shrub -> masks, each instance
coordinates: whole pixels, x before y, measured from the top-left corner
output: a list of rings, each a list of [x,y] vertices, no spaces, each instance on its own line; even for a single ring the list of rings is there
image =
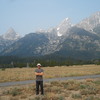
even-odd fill
[[[38,100],[64,100],[66,99],[62,96],[56,96],[58,95],[52,96],[48,96],[44,95],[46,96],[40,97],[42,98]]]
[[[64,89],[71,90],[75,90],[75,91],[79,89],[79,83],[74,80],[69,80],[66,82],[61,82],[61,83],[64,88]]]
[[[67,81],[69,85],[70,83],[72,85],[76,83],[76,81],[74,80],[69,80]]]
[[[54,85],[51,89],[52,92],[58,94],[56,93],[61,93],[61,91],[62,91],[60,87],[55,86]]]
[[[5,68],[1,68],[1,71],[5,71],[7,69]]]
[[[15,88],[11,90],[10,93],[13,97],[14,96],[21,94],[21,91],[19,89]]]
[[[84,85],[86,84],[81,84],[80,87],[82,89],[81,92],[82,95],[86,95],[90,94],[88,95],[92,94],[96,95],[99,91],[99,89],[94,85],[96,84],[90,83],[92,84],[88,84]]]
[[[19,98],[24,99],[28,98],[27,97],[27,95],[23,95]]]
[[[10,100],[19,100],[19,98],[17,97],[10,97]]]
[[[58,100],[65,100],[65,97],[64,96],[60,96],[59,95]]]
[[[48,100],[48,97],[46,95],[42,97],[43,98],[39,100]]]
[[[51,87],[47,87],[45,90],[45,92],[51,92],[52,91]]]
[[[95,97],[95,100],[100,100],[100,97]]]
[[[84,84],[80,84],[80,89],[86,89],[88,86]]]
[[[65,90],[68,86],[68,82],[61,82],[61,83]]]
[[[65,91],[64,93],[64,97],[69,97],[71,93],[70,91]]]
[[[90,96],[85,99],[86,100],[94,100],[94,97],[92,96]]]
[[[41,100],[41,97],[37,96],[33,99],[31,98],[28,100]]]
[[[2,94],[6,95],[10,94],[10,91],[8,90],[2,92],[4,93]]]
[[[94,81],[92,82],[98,85],[100,85],[100,80],[95,80],[97,81]]]
[[[77,99],[83,98],[82,97],[82,95],[80,94],[72,94],[72,98]]]
[[[93,79],[86,79],[86,82],[93,82]]]
[[[34,91],[36,90],[36,87],[34,86],[29,86],[29,90]]]
[[[80,91],[81,95],[87,95],[88,94],[88,90],[86,89],[84,89]]]
[[[95,88],[91,89],[93,88],[89,89],[85,89],[81,90],[81,94],[84,95],[88,95],[92,94],[96,95],[97,91]]]
[[[55,96],[51,97],[46,100],[59,100],[59,97]]]
[[[51,84],[53,86],[62,86],[60,82],[58,81],[52,81]]]
[[[79,89],[79,85],[77,84],[72,84],[74,85],[69,84],[67,88],[67,90],[73,90],[77,91]]]

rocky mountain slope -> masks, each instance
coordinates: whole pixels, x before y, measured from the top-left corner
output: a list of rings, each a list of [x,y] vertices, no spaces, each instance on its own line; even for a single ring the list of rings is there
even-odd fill
[[[15,42],[11,45],[1,52],[1,55],[8,55],[25,56],[36,56],[53,55],[51,56],[59,55],[63,57],[70,57],[80,59],[93,59],[100,58],[100,12],[98,12],[83,20],[79,23],[73,26],[71,23],[69,18],[64,19],[59,25],[53,28],[46,30],[38,31],[34,33],[31,33],[27,35]]]

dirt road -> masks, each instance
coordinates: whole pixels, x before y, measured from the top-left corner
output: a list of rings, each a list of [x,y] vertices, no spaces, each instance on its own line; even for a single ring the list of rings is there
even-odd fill
[[[57,81],[61,81],[66,80],[75,79],[79,80],[82,79],[95,78],[100,78],[100,75],[87,75],[85,76],[80,76],[68,77],[64,77],[56,78],[48,79],[44,79],[44,82]],[[3,87],[17,85],[22,85],[35,83],[35,80],[28,80],[24,81],[10,82],[0,83],[0,87]]]

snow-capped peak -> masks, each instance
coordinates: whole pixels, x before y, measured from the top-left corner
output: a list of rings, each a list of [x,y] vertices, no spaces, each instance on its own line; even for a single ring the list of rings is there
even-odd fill
[[[68,19],[70,18],[65,18],[66,21],[70,20]]]
[[[37,33],[53,33],[58,35],[56,36],[61,36],[65,34],[69,28],[71,28],[72,25],[69,18],[65,18],[57,27],[48,29],[48,30],[39,29],[39,30],[35,32]]]
[[[57,35],[60,36],[64,35],[68,30],[70,28],[71,28],[72,25],[69,18],[65,18],[57,27],[56,29],[57,31]]]
[[[79,23],[76,25],[79,27],[84,28],[84,29],[89,31],[93,31],[93,30],[96,26],[100,24],[100,12],[97,12],[95,13],[89,17],[83,20]]]
[[[59,24],[64,24],[65,23],[70,24],[68,23],[72,24],[70,22],[70,18],[66,18]]]
[[[18,33],[17,34],[13,28],[10,28],[6,33],[2,35],[3,38],[9,40],[16,40],[20,38],[20,34],[19,36]]]

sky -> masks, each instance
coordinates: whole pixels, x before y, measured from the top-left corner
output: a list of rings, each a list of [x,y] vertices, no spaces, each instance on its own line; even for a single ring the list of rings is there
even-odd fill
[[[5,34],[8,29],[12,27],[15,31],[21,35],[27,34],[33,32],[34,32],[40,29],[48,29],[57,26],[61,21],[67,17],[70,18],[71,22],[74,24],[78,23],[79,22],[85,18],[88,17],[94,13],[100,11],[100,0],[0,0],[0,35]]]

